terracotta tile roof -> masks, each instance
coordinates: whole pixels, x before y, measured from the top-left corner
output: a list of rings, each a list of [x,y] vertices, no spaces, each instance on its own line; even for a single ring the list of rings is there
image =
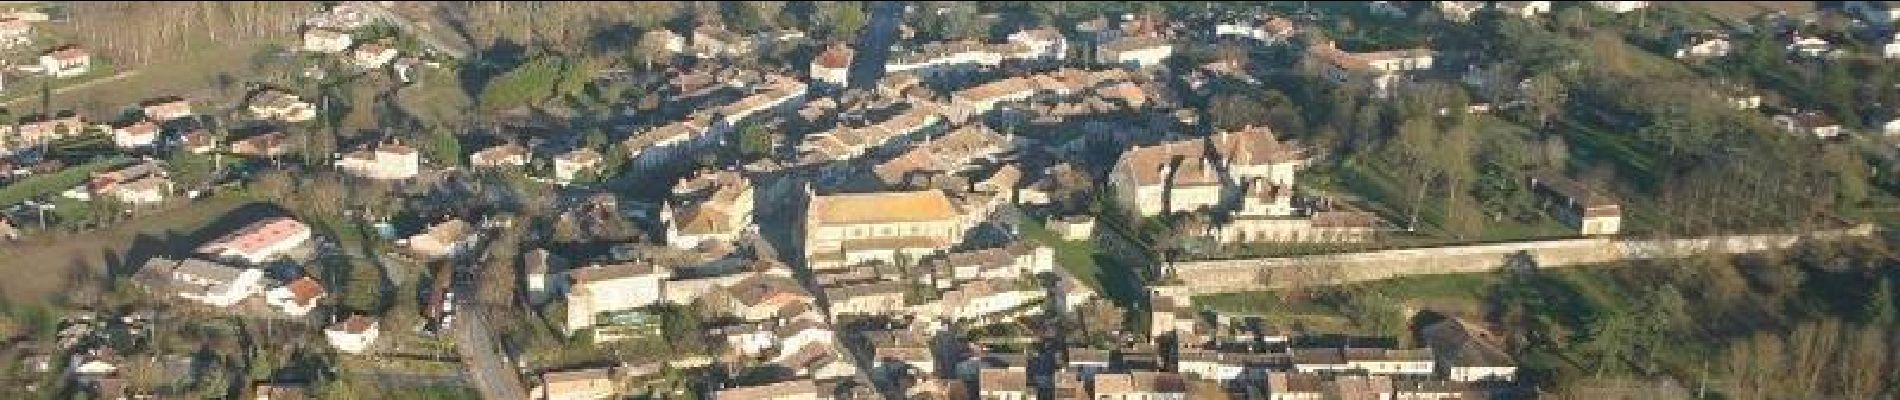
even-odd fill
[[[232,152],[240,155],[257,156],[265,156],[282,154],[285,150],[288,136],[278,131],[264,134],[250,137],[236,141],[231,144]]]
[[[371,330],[376,324],[375,319],[366,316],[353,314],[344,320],[333,325],[330,329],[344,332],[352,334],[361,334]]]
[[[848,67],[854,56],[854,52],[849,46],[838,44],[829,47],[815,58],[813,64],[826,68],[831,68],[836,69]]]
[[[1382,61],[1404,58],[1432,57],[1431,49],[1412,49],[1357,53],[1345,52],[1329,42],[1309,48],[1309,53],[1327,63],[1344,70],[1364,70],[1370,68],[1372,63]]]
[[[231,249],[247,255],[275,245],[282,241],[293,237],[305,235],[310,231],[308,225],[288,217],[278,217],[255,222],[201,246],[196,250],[202,254],[219,254]]]
[[[901,222],[924,222],[954,220],[960,217],[960,213],[942,191],[934,190],[918,191],[834,194],[813,197],[810,209],[811,218],[814,224],[823,225],[878,224]]]
[[[1541,175],[1532,177],[1535,183],[1564,198],[1575,206],[1588,210],[1593,209],[1606,210],[1615,209],[1620,211],[1620,204],[1613,198],[1603,194],[1598,190],[1588,187],[1577,181],[1555,175]]]
[[[1186,185],[1218,184],[1218,175],[1213,173],[1213,166],[1206,161],[1204,143],[1198,140],[1184,140],[1164,143],[1152,146],[1135,147],[1124,152],[1117,164],[1116,170],[1126,170],[1135,184],[1145,186],[1167,183],[1169,169],[1173,170],[1173,185]]]
[[[1031,390],[1028,384],[1026,372],[1021,370],[986,368],[979,371],[979,387],[981,392],[1027,392]]]
[[[1324,386],[1324,382],[1320,376],[1316,374],[1292,372],[1276,372],[1268,372],[1266,384],[1269,391],[1275,393],[1319,393]]]
[[[571,163],[579,165],[592,165],[601,162],[603,158],[602,154],[590,148],[580,148],[557,156],[557,160],[566,163]]]
[[[89,52],[83,48],[73,45],[67,45],[49,51],[46,55],[58,61],[65,62],[74,62],[79,61],[90,56]]]
[[[1474,326],[1455,317],[1421,329],[1421,336],[1436,354],[1442,355],[1450,365],[1464,367],[1505,367],[1514,366],[1512,359],[1500,346],[1500,340],[1482,327]]]
[[[293,302],[299,306],[309,306],[318,298],[325,294],[324,288],[315,280],[309,277],[301,277],[287,285],[288,290],[293,294]]]
[[[1119,52],[1146,49],[1170,44],[1166,38],[1151,36],[1132,36],[1130,37],[1125,37],[1103,45],[1102,50],[1108,52]]]
[[[588,283],[639,276],[652,275],[660,272],[658,267],[652,263],[642,262],[622,262],[612,264],[598,265],[571,270],[567,273],[569,278],[576,283]]]
[[[816,397],[820,392],[816,383],[810,380],[798,380],[764,385],[731,388],[718,391],[712,395],[714,400],[764,400],[802,398],[809,398]]]
[[[527,147],[512,143],[508,143],[501,145],[494,146],[474,153],[470,156],[471,164],[478,165],[499,165],[512,158],[519,157],[525,157],[529,154]]]

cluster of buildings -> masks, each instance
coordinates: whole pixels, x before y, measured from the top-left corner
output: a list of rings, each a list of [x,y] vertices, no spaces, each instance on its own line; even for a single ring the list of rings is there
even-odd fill
[[[873,378],[892,383],[906,399],[1032,399],[1047,391],[1060,399],[1181,399],[1238,396],[1279,399],[1371,398],[1378,399],[1482,399],[1516,395],[1517,367],[1486,327],[1450,318],[1420,329],[1422,348],[1398,348],[1368,344],[1385,340],[1345,340],[1339,344],[1317,345],[1318,339],[1287,334],[1261,326],[1256,319],[1222,317],[1219,322],[1199,319],[1178,324],[1165,318],[1157,320],[1153,332],[1169,340],[1103,347],[1069,347],[1051,352],[1054,369],[1030,366],[1037,354],[992,349],[969,338],[924,334],[911,330],[873,330],[860,333],[873,349]]]
[[[1297,142],[1281,141],[1266,127],[1246,127],[1237,131],[1223,132],[1203,138],[1167,141],[1148,146],[1137,146],[1124,152],[1109,174],[1108,183],[1114,190],[1115,200],[1128,210],[1143,216],[1209,210],[1225,213],[1231,217],[1225,223],[1210,227],[1210,235],[1225,243],[1250,242],[1362,242],[1372,240],[1383,228],[1379,218],[1368,212],[1334,209],[1315,199],[1296,198],[1294,185],[1297,172],[1309,162],[1306,152]]]
[[[399,77],[406,82],[411,79],[409,75],[410,68],[419,63],[416,59],[397,62],[400,53],[390,38],[356,38],[356,34],[374,21],[371,10],[365,9],[373,5],[343,2],[306,18],[304,22],[301,50],[305,52],[324,54],[342,54],[349,65],[364,71],[375,70],[394,63]]]

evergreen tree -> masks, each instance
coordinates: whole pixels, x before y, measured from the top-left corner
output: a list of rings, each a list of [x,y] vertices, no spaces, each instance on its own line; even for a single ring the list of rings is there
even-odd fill
[[[1881,327],[1893,327],[1900,319],[1900,310],[1896,310],[1894,294],[1890,280],[1882,276],[1875,291],[1868,299],[1865,309],[1865,320],[1868,324]]]

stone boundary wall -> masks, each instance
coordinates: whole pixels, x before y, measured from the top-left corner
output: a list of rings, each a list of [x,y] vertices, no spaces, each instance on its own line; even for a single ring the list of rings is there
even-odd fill
[[[1724,254],[1752,253],[1792,247],[1803,240],[1831,240],[1846,237],[1868,237],[1875,231],[1870,223],[1851,228],[1815,231],[1803,234],[1728,235],[1677,239],[1638,239],[1582,238],[1391,250],[1292,257],[1177,262],[1172,267],[1180,284],[1152,287],[1153,295],[1169,297],[1184,304],[1191,297],[1197,295],[1321,285],[1331,285],[1425,275],[1485,272],[1496,270],[1514,261],[1537,267],[1560,267],[1607,263],[1621,260],[1671,258],[1713,252]]]

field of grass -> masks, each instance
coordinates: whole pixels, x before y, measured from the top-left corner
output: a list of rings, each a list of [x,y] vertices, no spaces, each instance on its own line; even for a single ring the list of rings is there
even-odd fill
[[[161,255],[174,256],[185,252],[212,234],[207,227],[243,224],[240,209],[259,209],[248,200],[236,196],[220,195],[196,201],[169,204],[165,208],[145,213],[124,223],[101,230],[75,234],[53,232],[28,236],[17,242],[0,243],[0,274],[13,277],[0,281],[0,296],[14,301],[42,301],[62,292],[70,278],[78,276],[101,277],[110,272],[122,273],[140,265],[148,258]]]
[[[1317,332],[1336,332],[1370,334],[1382,333],[1367,327],[1353,325],[1349,310],[1334,302],[1291,291],[1257,291],[1198,296],[1194,298],[1194,306],[1226,314],[1260,316],[1269,323],[1284,327],[1301,327]],[[1401,303],[1404,307],[1418,309],[1427,308],[1443,312],[1462,313],[1479,311],[1483,298],[1497,278],[1489,274],[1455,274],[1418,277],[1399,278],[1341,287],[1343,291],[1362,294],[1375,293]]]
[[[1777,12],[1784,12],[1792,14],[1799,14],[1815,11],[1818,2],[1810,1],[1667,1],[1659,2],[1661,7],[1679,8],[1701,12],[1714,17],[1729,21],[1743,21],[1764,13]]]
[[[1021,226],[1024,237],[1049,246],[1055,251],[1055,261],[1059,266],[1119,306],[1129,306],[1145,296],[1146,289],[1139,276],[1130,266],[1124,265],[1100,253],[1093,242],[1064,240],[1057,234],[1036,221],[1027,221]]]

